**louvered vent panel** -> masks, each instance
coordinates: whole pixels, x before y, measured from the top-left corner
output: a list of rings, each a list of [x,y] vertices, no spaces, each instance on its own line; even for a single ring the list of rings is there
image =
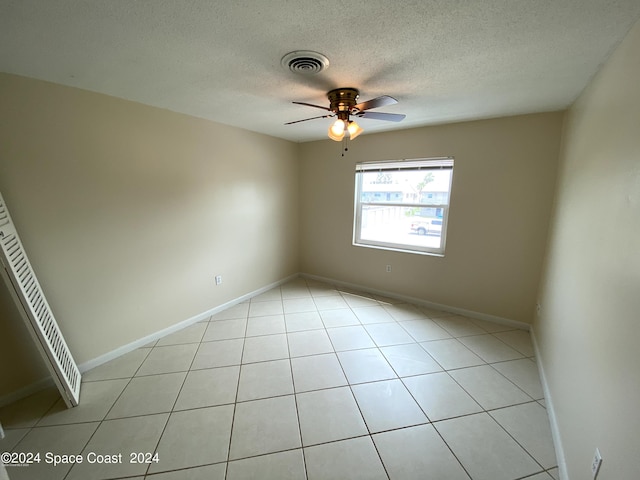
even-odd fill
[[[10,222],[6,208],[3,201],[0,195],[0,227],[4,226]]]
[[[6,274],[4,276],[9,288],[14,290],[17,303],[33,337],[37,340],[38,346],[53,375],[57,385],[68,407],[78,405],[79,399],[81,376],[78,368],[66,344],[27,257],[21,242],[10,217],[3,199],[0,194],[0,244],[2,248],[2,261]]]

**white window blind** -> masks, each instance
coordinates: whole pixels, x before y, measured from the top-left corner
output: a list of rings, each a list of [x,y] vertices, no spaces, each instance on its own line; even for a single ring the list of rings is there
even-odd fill
[[[423,170],[432,170],[453,169],[454,161],[453,157],[443,157],[441,158],[419,159],[384,161],[362,162],[356,164],[356,172],[362,172],[371,171],[375,172],[388,171],[414,170],[418,171]]]

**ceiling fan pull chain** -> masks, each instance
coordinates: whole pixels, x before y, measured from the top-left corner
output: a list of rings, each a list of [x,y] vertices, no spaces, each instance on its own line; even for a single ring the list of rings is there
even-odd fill
[[[346,152],[348,151],[348,145],[347,147],[348,138],[346,137],[344,137],[342,141],[342,152],[341,156],[344,157]]]

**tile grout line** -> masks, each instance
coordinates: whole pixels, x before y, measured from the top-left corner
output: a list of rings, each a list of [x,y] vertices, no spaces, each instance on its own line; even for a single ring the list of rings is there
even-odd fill
[[[154,449],[154,454],[158,454],[158,449],[165,433],[168,425],[174,412],[179,398],[181,394],[194,362],[207,329],[208,329],[208,325],[203,332],[197,347],[192,358],[179,389],[172,406],[166,421],[159,436]],[[145,478],[149,473],[151,467],[151,463],[148,463],[145,472]],[[156,345],[160,340],[156,343]],[[140,367],[142,367],[142,363]]]
[[[246,345],[246,334],[251,307],[251,303],[249,300],[249,307],[246,314],[245,335],[243,339],[238,369],[238,378],[236,382],[236,391],[233,406],[232,419],[229,434],[229,444],[227,449],[227,453],[224,471],[224,478],[226,479],[228,475],[229,464],[232,458],[230,458],[236,414],[238,402],[238,396],[240,383],[242,372],[243,359]]]
[[[342,369],[354,402],[355,402],[361,417],[368,432],[368,437],[376,452],[387,478],[390,479],[389,473],[378,448],[375,442],[370,428],[355,395],[353,388],[353,384],[349,381],[339,356],[335,352],[339,363]],[[353,307],[346,302],[352,314],[360,321],[353,309]],[[371,336],[368,330],[362,326],[374,345],[377,345]],[[379,353],[386,360],[382,352],[378,349]],[[390,364],[393,371],[397,374]]]
[[[487,413],[490,417],[509,437],[513,439],[513,441],[525,451],[538,466],[542,469],[541,472],[537,472],[533,474],[529,475],[530,476],[546,471],[546,467],[545,467],[535,458],[533,454],[528,451],[506,428],[496,419],[491,414],[488,410]],[[533,402],[528,402],[519,405],[525,405],[529,403],[536,403],[534,400]],[[509,407],[516,406],[517,405],[512,405]],[[509,408],[508,406],[503,408]],[[555,467],[550,468],[556,468]]]
[[[442,434],[434,423],[430,424],[432,425],[436,433],[456,460],[460,466],[470,479],[468,480],[474,480],[470,473],[460,459],[453,449],[446,440]]]
[[[87,441],[82,449],[80,453],[84,452],[104,422],[108,421],[107,417],[117,402],[121,397],[126,389],[131,383],[135,376],[151,353],[153,347],[151,347],[140,364],[136,369],[132,376],[129,378],[127,383],[122,390],[105,414],[103,418],[98,423],[97,427],[89,437]],[[67,472],[63,478],[63,480],[68,478],[71,473],[77,464],[73,463],[71,467]],[[92,422],[81,422],[84,423],[94,423]]]
[[[296,411],[296,417],[298,425],[298,433],[300,437],[300,448],[302,456],[304,474],[306,480],[308,480],[308,470],[304,444],[303,439],[298,402],[298,396],[296,390],[295,377],[293,371],[292,359],[291,355],[289,339],[286,321],[286,314],[283,313],[285,327],[285,336],[287,344],[288,358],[292,382],[294,403]],[[283,311],[284,313],[284,301],[283,303]]]
[[[526,401],[494,408],[488,409],[479,403],[472,394],[466,390],[452,375],[449,375],[456,384],[471,397],[481,409],[482,411],[459,416],[457,417],[453,417],[440,420],[435,423],[453,419],[454,418],[459,418],[465,416],[469,416],[484,413],[488,415],[494,423],[495,423],[522,449],[537,464],[544,470],[544,468],[530,452],[515,439],[491,414],[492,411],[499,410],[521,405],[525,405],[531,403],[538,403],[533,399],[525,392],[524,393],[531,399]],[[487,363],[486,366],[490,366],[492,365]],[[471,368],[476,368],[474,367],[468,367]],[[450,372],[446,372],[447,374]]]
[[[529,403],[535,402],[535,398],[530,402],[530,401],[509,405],[501,407],[495,409],[491,409],[487,410],[483,406],[479,404],[477,400],[461,385],[457,381],[454,377],[450,375],[448,370],[443,367],[436,359],[431,356],[417,340],[410,332],[406,330],[399,320],[394,318],[395,323],[399,324],[407,334],[409,334],[414,341],[415,342],[409,343],[402,343],[396,345],[407,345],[418,344],[425,352],[430,357],[444,370],[441,372],[430,372],[433,373],[447,373],[450,378],[457,384],[458,384],[463,391],[476,403],[481,410],[481,412],[476,412],[472,414],[467,414],[440,420],[440,421],[449,420],[453,418],[458,418],[466,416],[474,415],[480,413],[488,413],[491,411],[499,409],[506,408],[517,405]],[[403,380],[403,377],[401,377],[393,366],[393,365],[389,364],[390,367],[394,372],[403,385],[406,390],[408,391],[412,398],[423,413],[427,419],[427,424],[432,424],[437,423],[430,420],[428,415],[424,411],[411,392],[407,387]],[[458,337],[476,336],[485,335],[490,335],[503,343],[509,347],[514,348],[504,342],[493,334],[492,332],[487,331],[479,325],[475,325],[479,328],[485,331],[485,333],[482,333],[470,335],[459,335],[457,336],[448,331],[449,334],[452,335],[452,338],[457,340],[462,346],[468,349],[466,345],[458,340]],[[530,457],[543,468],[527,450],[509,434],[509,435]],[[383,357],[389,363],[388,360],[382,351],[380,346],[372,339],[376,347],[375,347]],[[372,434],[360,409],[360,407],[356,399],[356,404],[357,404],[366,426],[369,432],[369,435],[372,439]],[[464,467],[447,443],[447,446],[458,462],[464,469]],[[484,362],[482,366],[487,366],[485,365],[491,366],[492,364],[481,358],[480,359]],[[498,373],[516,386],[520,390],[522,390],[519,386],[512,382],[498,371]],[[353,395],[355,400],[355,395],[352,388],[351,388],[353,384],[349,383],[349,386]],[[465,368],[474,368],[473,367],[461,367],[458,369],[450,369],[453,370],[457,370]],[[390,431],[395,430],[399,430],[403,428],[408,428],[406,427],[402,427],[395,429],[390,429]],[[515,349],[513,349],[521,355],[525,355],[523,353]],[[531,398],[525,391],[522,392],[526,395]],[[442,439],[444,442],[444,440],[438,430],[438,433]],[[388,379],[386,380],[379,380],[379,382],[385,381],[389,381]],[[376,383],[377,381],[372,382],[363,382],[366,383]],[[365,331],[370,335],[368,331],[365,326]],[[518,330],[517,329],[505,330],[508,331]],[[489,415],[495,422],[495,419],[489,414]],[[422,374],[418,374],[414,376],[419,376]],[[502,363],[500,362],[492,362],[495,363]],[[519,360],[518,358],[513,360]],[[344,367],[342,367],[345,374],[346,375],[344,371]],[[381,462],[382,460],[381,456],[380,458]],[[384,462],[382,462],[382,463],[384,467]],[[338,354],[337,350],[335,353]],[[504,360],[507,361],[512,361],[510,360]],[[504,429],[501,425],[499,426]],[[383,433],[381,432],[375,432],[378,433]],[[355,312],[351,311],[353,312],[355,316]],[[331,338],[329,336],[330,340],[331,342]],[[351,351],[350,349],[346,351]],[[443,328],[447,328],[440,326]],[[326,324],[325,329],[326,331]],[[334,350],[335,352],[335,345]],[[496,369],[493,370],[497,371]],[[351,306],[348,307],[351,308]],[[333,340],[332,342],[333,346]],[[374,444],[375,447],[375,441]],[[377,452],[377,446],[376,449]],[[386,472],[386,466],[385,469]]]
[[[483,407],[453,376],[449,374],[449,371],[444,368],[436,359],[434,359],[443,369],[443,373],[447,373],[448,376],[458,385],[482,410],[482,412],[478,412],[471,414],[463,415],[440,420],[440,421],[449,420],[452,418],[459,418],[463,416],[467,416],[474,415],[480,413],[487,413],[491,419],[503,429],[515,442],[519,446],[533,459],[536,464],[537,464],[545,471],[544,467],[537,461],[529,451],[525,448],[500,424],[495,419],[489,412],[493,410],[504,408],[508,408],[519,404],[508,405],[503,407],[488,410]],[[390,365],[404,386],[423,413],[429,421],[429,422],[436,430],[438,434],[443,441],[447,446],[450,451],[467,474],[471,479],[471,476],[457,456],[453,450],[442,436],[438,430],[435,425],[436,422],[432,421],[422,407],[417,401],[413,394],[403,381],[403,377],[401,377],[392,365]],[[498,370],[498,373],[512,383],[528,397],[531,398],[531,396],[526,393],[518,386],[509,379],[505,377]],[[418,345],[422,346],[415,338],[411,333],[407,331],[414,339]],[[500,341],[502,340],[495,336],[490,332],[486,333],[490,335]],[[484,365],[492,366],[490,365],[492,364],[481,358],[485,362]],[[532,401],[523,402],[522,404],[536,402],[534,398]],[[453,335],[453,338],[458,339],[452,332],[448,331],[448,333]],[[502,342],[506,345],[512,348],[514,348],[504,342]],[[466,347],[466,345],[458,340],[462,345]],[[516,350],[519,354],[523,353]],[[472,367],[463,367],[466,368],[474,368]],[[492,370],[497,371],[497,368]],[[478,326],[480,328],[484,330],[482,327]],[[384,354],[382,351],[381,353],[383,356]],[[477,334],[480,335],[485,335],[483,334]],[[425,353],[429,354],[428,351]],[[432,372],[435,373],[440,373],[438,372]]]

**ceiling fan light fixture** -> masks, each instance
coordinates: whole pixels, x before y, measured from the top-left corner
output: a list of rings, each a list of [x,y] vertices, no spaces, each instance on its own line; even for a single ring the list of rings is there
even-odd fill
[[[349,123],[347,127],[347,129],[349,133],[349,138],[352,140],[356,138],[358,136],[363,132],[363,129],[354,121],[349,121]]]
[[[405,118],[405,114],[398,114],[378,112],[369,112],[369,110],[388,105],[393,105],[397,103],[396,99],[386,95],[380,96],[358,104],[359,92],[356,88],[347,87],[334,89],[328,92],[329,107],[303,102],[294,101],[293,103],[320,109],[330,113],[323,115],[285,123],[287,125],[320,118],[337,117],[328,130],[328,137],[335,141],[340,141],[346,138],[352,140],[358,136],[364,131],[355,121],[351,120],[351,116],[360,118],[365,117],[369,119],[399,122]]]
[[[329,138],[335,141],[340,141],[344,138],[345,134],[345,121],[341,119],[337,119],[329,128],[328,133]]]

